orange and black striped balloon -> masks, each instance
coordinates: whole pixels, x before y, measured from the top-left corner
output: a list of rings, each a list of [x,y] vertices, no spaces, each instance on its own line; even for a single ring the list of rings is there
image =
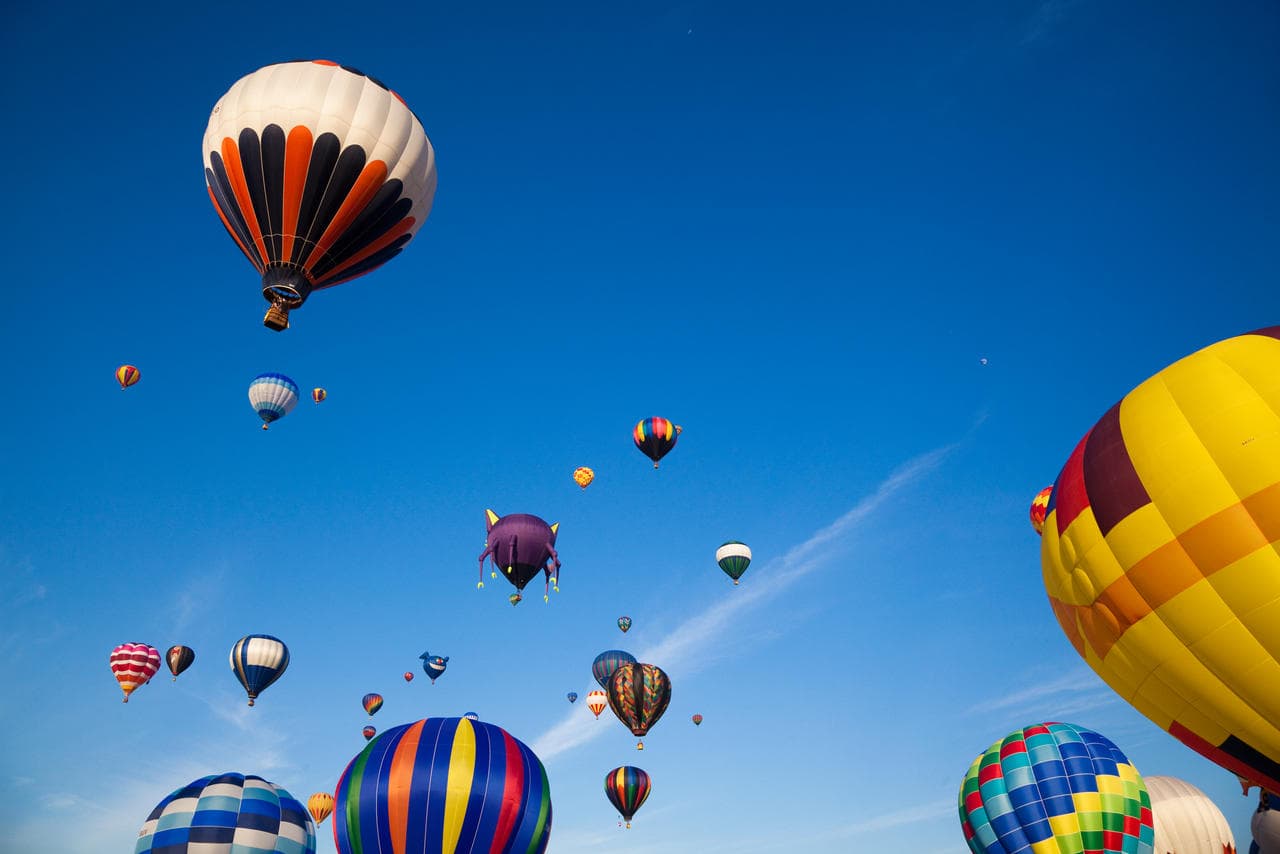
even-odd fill
[[[239,80],[214,106],[204,138],[204,163],[209,195],[228,233],[262,276],[264,297],[287,310],[301,305],[312,291],[336,285],[371,271],[399,253],[418,231],[430,211],[436,184],[435,154],[419,119],[398,96],[379,81],[356,70],[327,61],[292,61],[267,66]]]

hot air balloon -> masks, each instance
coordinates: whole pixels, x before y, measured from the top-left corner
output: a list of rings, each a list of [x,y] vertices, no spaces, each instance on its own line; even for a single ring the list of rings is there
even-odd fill
[[[332,814],[334,807],[334,799],[328,792],[317,792],[310,796],[307,803],[307,808],[317,825],[321,824],[328,816]]]
[[[633,734],[639,737],[646,735],[651,727],[661,718],[671,700],[671,686],[669,678],[659,667],[650,664],[633,663],[621,665],[611,676],[607,693],[610,707],[619,720],[630,729]]]
[[[636,447],[653,461],[655,470],[659,467],[659,462],[675,445],[682,428],[663,418],[653,417],[639,421],[633,431],[633,439]]]
[[[317,387],[313,389],[312,393],[313,403],[319,404],[327,398],[327,391],[323,388]]]
[[[383,697],[376,693],[368,693],[362,699],[362,705],[367,714],[372,716],[382,708],[383,704]]]
[[[573,478],[579,487],[585,490],[594,479],[594,472],[591,468],[583,466],[574,470],[573,474]]]
[[[600,714],[608,703],[607,695],[604,691],[598,690],[593,690],[587,693],[585,702],[587,706],[593,713],[597,721]]]
[[[1235,841],[1225,817],[1214,803],[1198,788],[1178,778],[1163,776],[1149,776],[1144,778],[1150,798],[1154,824],[1154,854],[1236,854]]]
[[[122,390],[137,383],[140,378],[140,372],[138,368],[132,365],[122,365],[116,369],[115,376]]]
[[[230,653],[230,667],[246,691],[249,706],[254,706],[257,696],[281,677],[287,668],[290,658],[287,646],[277,638],[269,635],[248,635],[236,642]]]
[[[445,672],[449,657],[433,656],[428,652],[425,652],[419,656],[423,663],[424,672],[428,675],[432,683]]]
[[[488,854],[494,852],[541,854],[547,850],[552,822],[552,806],[548,779],[541,761],[527,746],[496,725],[462,718],[430,718],[388,729],[365,747],[342,774],[336,789],[335,841],[338,854],[384,851],[399,854]]]
[[[739,579],[750,565],[752,557],[752,552],[746,544],[735,541],[731,541],[724,544],[716,550],[716,560],[720,568],[732,579],[735,585],[739,585]]]
[[[469,720],[476,721],[479,719],[477,713],[473,712],[465,712],[462,717]]]
[[[636,659],[628,653],[621,650],[611,649],[601,653],[593,660],[592,669],[592,674],[601,688],[607,690],[611,676],[622,664],[635,663]]]
[[[691,719],[695,726],[700,726],[703,720],[703,716],[700,714],[693,714]]]
[[[1089,431],[1070,456],[1053,487],[1041,541],[1042,576],[1056,618],[1077,652],[1118,694],[1155,723],[1211,761],[1270,790],[1280,790],[1280,380],[1280,326],[1221,341],[1171,365],[1131,391]]]
[[[413,674],[406,670],[404,673],[404,681],[409,682],[413,682]]]
[[[622,616],[617,619],[617,624],[620,630],[624,633],[628,631],[632,624],[632,619],[628,616]]]
[[[1053,487],[1049,486],[1041,490],[1034,498],[1030,507],[1030,520],[1033,528],[1039,536],[1042,532]]]
[[[1259,804],[1251,820],[1251,833],[1253,840],[1250,850],[1251,854],[1280,854],[1280,811],[1277,797],[1263,790],[1260,794]]]
[[[1052,722],[1025,727],[995,742],[974,760],[963,780],[957,803],[964,837],[973,854],[1006,854],[1010,852],[1052,852],[1056,854],[1120,854],[1152,854],[1154,833],[1149,795],[1138,771],[1112,742],[1095,732],[1074,725]]]
[[[362,728],[362,734],[367,741],[373,738],[377,732],[376,728],[371,725],[367,725]]]
[[[259,375],[251,382],[248,392],[249,401],[263,422],[263,430],[268,429],[269,424],[290,413],[296,405],[298,398],[298,386],[291,378],[279,373],[264,373]]]
[[[173,676],[172,682],[193,663],[195,655],[193,650],[189,647],[178,645],[170,647],[166,652],[165,659]]]
[[[622,766],[609,771],[604,780],[605,793],[610,802],[623,817],[626,823],[626,828],[630,828],[631,820],[650,794],[651,782],[649,775],[643,770],[633,766]]]
[[[502,518],[491,510],[486,510],[486,524],[487,532],[485,548],[479,557],[480,582],[477,587],[483,587],[483,571],[485,559],[490,558],[494,567],[503,571],[507,579],[519,592],[539,571],[545,574],[547,588],[554,587],[558,593],[557,579],[561,565],[555,546],[559,523],[549,525],[539,517],[528,514],[511,514]],[[517,597],[511,604],[516,605],[520,601]],[[544,590],[544,600],[549,597]]]
[[[316,828],[306,808],[284,789],[260,777],[232,772],[200,778],[168,795],[153,810],[139,832],[134,854],[165,854],[198,851],[205,854],[314,854],[316,847]]]
[[[366,274],[397,255],[418,231],[430,211],[436,186],[435,154],[420,122],[401,98],[379,81],[351,68],[320,60],[274,63],[242,78],[214,105],[204,137],[204,165],[209,194],[227,232],[261,275],[263,297],[271,304],[263,324],[277,332],[289,327],[289,312],[301,306],[311,293]]]
[[[111,670],[123,692],[123,702],[127,703],[132,692],[152,678],[160,667],[161,659],[158,649],[144,643],[124,643],[114,648],[109,657],[109,663]]]
[[[571,704],[575,703],[578,698],[578,694],[575,692],[568,692],[566,696],[568,700]]]

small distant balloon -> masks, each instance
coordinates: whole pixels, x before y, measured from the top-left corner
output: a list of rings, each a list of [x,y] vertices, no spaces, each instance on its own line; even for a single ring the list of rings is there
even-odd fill
[[[988,359],[984,357],[979,360],[981,365],[986,366],[988,363]]]
[[[591,468],[583,466],[576,469],[573,473],[573,478],[579,487],[585,490],[594,479],[594,472]]]
[[[724,544],[716,550],[716,561],[723,572],[733,580],[734,585],[738,585],[740,578],[749,566],[752,559],[751,549],[745,544],[737,541],[731,541]]]
[[[366,725],[362,730],[363,735],[366,740],[370,740],[376,735],[377,731],[375,727],[371,725]]]
[[[195,655],[193,650],[189,647],[178,645],[170,647],[166,652],[166,661],[173,676],[173,681],[193,663]]]
[[[675,445],[683,428],[660,416],[640,420],[633,430],[633,440],[637,448],[653,461],[655,470],[659,467],[659,462]]]
[[[159,669],[161,662],[160,653],[156,648],[144,643],[125,643],[114,648],[109,657],[110,668],[123,692],[123,702],[127,703],[132,692],[150,680]]]
[[[463,718],[474,721],[478,720],[478,714],[474,712],[467,712],[462,715]]]
[[[568,700],[571,704],[575,703],[578,698],[578,694],[575,692],[570,692],[566,695]]]
[[[607,695],[604,691],[598,690],[592,690],[587,695],[585,701],[588,707],[593,713],[598,721],[599,716],[608,703]]]
[[[1030,508],[1030,520],[1033,528],[1038,535],[1042,535],[1049,504],[1053,489],[1052,485],[1041,490],[1034,498]]]
[[[258,375],[250,384],[248,392],[249,401],[263,423],[262,429],[268,429],[269,424],[283,417],[293,410],[298,400],[298,386],[293,380],[281,373],[268,372]]]
[[[703,720],[703,716],[700,714],[693,714],[691,719],[695,726],[700,726]]]
[[[382,708],[384,700],[380,694],[374,693],[368,693],[362,699],[362,705],[367,714],[371,716],[375,714]]]
[[[441,675],[445,672],[449,657],[433,656],[428,652],[424,652],[420,657],[423,663],[424,672],[428,675],[432,683]]]
[[[414,678],[414,673],[406,671],[403,675],[405,682],[412,682]]]
[[[307,807],[317,825],[321,824],[327,818],[332,814],[334,806],[334,800],[331,794],[324,792],[317,792],[310,796],[308,800]]]
[[[118,367],[115,373],[116,378],[119,383],[122,390],[137,383],[140,378],[140,372],[138,368],[132,365],[125,365]]]
[[[632,624],[632,619],[628,616],[622,616],[617,619],[617,624],[620,630],[625,633],[629,630]]]
[[[317,387],[313,389],[312,395],[314,403],[319,404],[327,398],[327,391],[323,388]]]

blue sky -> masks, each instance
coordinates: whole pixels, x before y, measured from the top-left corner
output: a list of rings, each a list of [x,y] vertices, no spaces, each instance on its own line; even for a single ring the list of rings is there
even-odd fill
[[[1280,125],[1279,9],[1271,3],[1050,2],[458,4],[88,5],[10,9],[3,33],[8,270],[0,345],[10,369],[0,485],[0,643],[12,684],[0,703],[0,821],[14,850],[126,851],[157,800],[195,777],[228,770],[262,774],[301,797],[328,788],[362,744],[363,694],[383,693],[377,727],[473,710],[535,747],[549,769],[555,813],[552,852],[963,852],[953,799],[971,758],[1014,727],[1055,718],[1093,727],[1116,741],[1144,773],[1181,776],[1216,798],[1245,846],[1251,807],[1231,776],[1182,747],[1115,697],[1073,653],[1047,607],[1026,506],[1098,416],[1135,384],[1176,358],[1227,336],[1276,322]],[[204,189],[199,147],[211,106],[236,79],[263,65],[299,57],[336,59],[386,80],[420,115],[439,157],[434,212],[404,255],[368,277],[313,296],[283,335],[262,329],[258,278],[220,226]],[[486,507],[560,521],[561,594],[510,608],[501,582],[474,589]],[[670,673],[674,700],[640,755],[622,725],[564,700],[591,689],[591,658],[619,644]],[[122,641],[192,645],[197,661],[174,685],[163,673],[122,705],[106,657]],[[250,710],[225,661],[235,639],[259,631],[284,638],[294,658],[287,674]],[[330,390],[263,434],[244,394],[250,378],[269,370]],[[618,828],[600,781],[626,762],[648,769],[655,789],[628,832]],[[672,418],[685,432],[657,473],[631,444],[630,427],[650,414]],[[737,589],[714,566],[714,548],[729,538],[749,542],[756,560]],[[418,669],[422,650],[450,656],[449,670],[433,687]],[[111,374],[124,361],[141,367],[142,383],[122,394]],[[585,493],[569,477],[581,464],[598,472]]]

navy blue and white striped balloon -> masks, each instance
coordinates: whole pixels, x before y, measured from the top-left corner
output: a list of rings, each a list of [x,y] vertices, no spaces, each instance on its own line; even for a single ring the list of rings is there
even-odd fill
[[[134,854],[232,854],[313,854],[316,850],[316,830],[312,819],[305,807],[285,790],[260,777],[233,772],[203,777],[171,793],[154,808],[139,832]]]
[[[299,388],[292,379],[281,373],[269,372],[258,375],[251,383],[248,390],[249,401],[263,422],[263,430],[267,429],[269,424],[291,412],[298,402]]]
[[[288,666],[290,658],[287,646],[277,638],[267,635],[247,635],[235,643],[230,654],[230,667],[248,694],[248,706],[253,706],[258,695],[282,676]]]

